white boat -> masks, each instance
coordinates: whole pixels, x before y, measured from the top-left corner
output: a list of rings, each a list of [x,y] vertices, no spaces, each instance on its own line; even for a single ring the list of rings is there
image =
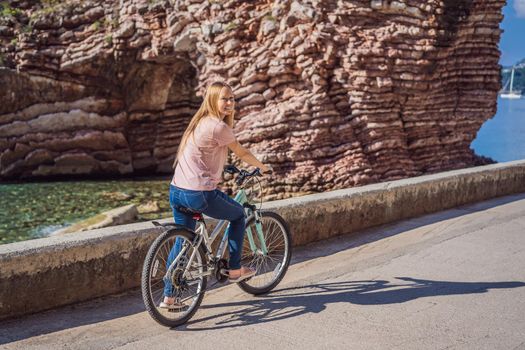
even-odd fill
[[[502,98],[511,99],[519,99],[523,96],[521,94],[512,92],[514,93],[504,93],[500,94],[501,99]]]
[[[502,98],[511,99],[520,99],[522,96],[520,91],[513,91],[514,70],[514,69],[514,66],[512,69],[510,83],[510,89],[507,91],[505,91],[506,85],[507,87],[508,81],[507,83],[500,94],[501,99]]]

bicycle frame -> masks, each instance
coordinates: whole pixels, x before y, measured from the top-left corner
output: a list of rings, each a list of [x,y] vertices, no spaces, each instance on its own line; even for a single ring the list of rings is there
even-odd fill
[[[209,235],[204,223],[200,223],[196,231],[196,238],[192,245],[195,248],[187,262],[186,266],[191,266],[199,245],[204,242],[208,261],[217,260],[221,258],[224,254],[226,249],[227,231],[229,224],[227,220],[220,220],[210,235]],[[254,239],[251,227],[246,227],[245,233],[248,239],[251,251],[258,254],[267,255],[268,251],[264,237],[262,224],[260,220],[260,213],[256,210],[253,211],[249,208],[245,207],[248,218],[252,213],[255,217],[256,234],[262,247],[257,248]],[[170,265],[166,272],[165,277],[169,278],[174,267],[189,247],[185,245]],[[219,234],[226,224],[228,224],[225,231],[216,253],[214,257],[213,251],[211,246]],[[248,202],[245,190],[240,188],[235,197],[234,200],[243,205]],[[208,271],[201,276],[207,276],[212,274],[212,271]]]

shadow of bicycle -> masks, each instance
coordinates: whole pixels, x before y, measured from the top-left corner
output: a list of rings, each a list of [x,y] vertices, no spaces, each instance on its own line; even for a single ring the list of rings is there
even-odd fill
[[[420,298],[448,295],[454,295],[484,293],[492,289],[505,289],[521,287],[525,286],[525,282],[458,282],[426,280],[407,277],[396,277],[396,279],[405,283],[391,283],[385,280],[355,281],[316,284],[308,286],[280,289],[268,295],[245,301],[224,303],[209,305],[202,305],[201,309],[213,310],[213,315],[199,317],[198,312],[196,317],[182,328],[189,331],[209,330],[251,325],[281,320],[309,313],[319,313],[326,309],[327,305],[335,303],[350,303],[358,305],[381,305],[402,303]],[[211,320],[216,322],[213,326],[208,326]],[[207,326],[198,326],[204,322]]]

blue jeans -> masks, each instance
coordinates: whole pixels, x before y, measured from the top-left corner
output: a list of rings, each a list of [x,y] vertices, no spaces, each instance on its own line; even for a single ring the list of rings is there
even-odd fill
[[[238,269],[242,266],[240,265],[245,226],[245,211],[241,204],[240,204],[218,189],[209,191],[199,191],[183,189],[170,184],[170,188],[169,199],[173,212],[175,223],[186,226],[191,230],[195,230],[196,222],[191,215],[183,213],[177,210],[177,206],[185,207],[202,213],[210,217],[217,219],[230,221],[230,225],[226,233],[228,238],[230,258],[229,259],[229,269]],[[166,269],[176,257],[181,250],[182,240],[178,238],[170,251],[167,262]],[[173,287],[169,281],[165,281],[164,295],[172,297],[174,293]]]

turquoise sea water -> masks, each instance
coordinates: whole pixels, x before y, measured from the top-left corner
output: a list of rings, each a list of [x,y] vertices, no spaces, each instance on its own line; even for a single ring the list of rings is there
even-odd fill
[[[135,179],[137,180],[79,181],[66,181],[25,183],[17,184],[0,184],[0,244],[44,237],[56,230],[110,209],[133,203],[138,205],[150,201],[156,201],[160,209],[160,213],[144,214],[139,215],[139,220],[150,220],[170,216],[170,211],[168,197],[169,179],[162,180],[154,179]]]
[[[525,98],[516,100],[504,99],[498,98],[498,106],[496,115],[491,119],[484,123],[477,135],[476,139],[472,142],[471,147],[477,154],[489,157],[499,162],[503,162],[516,160],[525,159]]]

